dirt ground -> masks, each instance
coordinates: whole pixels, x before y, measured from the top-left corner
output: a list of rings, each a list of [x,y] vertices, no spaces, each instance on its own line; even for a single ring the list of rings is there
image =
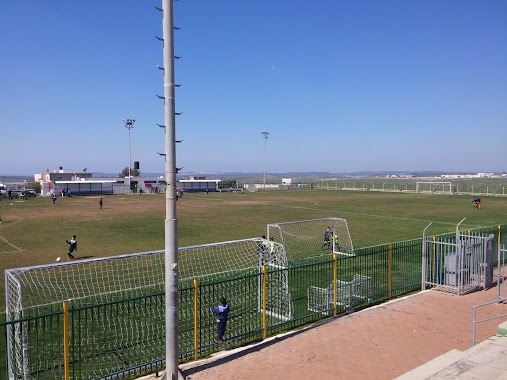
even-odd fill
[[[339,379],[392,379],[452,349],[466,350],[472,346],[472,306],[495,300],[497,296],[497,288],[461,296],[435,291],[427,291],[333,320],[323,324],[270,340],[242,351],[231,350],[219,353],[214,358],[184,365],[181,369],[186,377],[193,380],[226,379],[244,380]],[[497,326],[504,320],[497,319],[477,324],[477,343],[496,334]],[[507,304],[500,303],[480,308],[477,314],[477,320],[507,312]]]

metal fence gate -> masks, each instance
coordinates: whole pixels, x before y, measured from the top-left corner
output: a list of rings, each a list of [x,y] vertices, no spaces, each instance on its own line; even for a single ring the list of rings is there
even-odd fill
[[[433,288],[454,293],[460,295],[472,292],[477,290],[490,288],[493,284],[494,252],[494,234],[484,234],[461,231],[457,231],[456,236],[440,237],[428,237],[423,233],[422,289]]]

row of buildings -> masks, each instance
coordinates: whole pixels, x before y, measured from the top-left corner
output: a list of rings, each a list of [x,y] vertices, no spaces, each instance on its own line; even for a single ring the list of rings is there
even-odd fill
[[[53,172],[47,171],[47,172],[34,175],[34,181],[40,184],[41,191],[41,195],[48,195],[54,193],[64,193],[68,195],[95,195],[141,193],[154,193],[165,192],[166,184],[164,177],[141,177],[143,176],[95,178],[92,173],[86,171],[78,172],[61,167]],[[203,177],[190,177],[188,180],[180,179],[177,184],[178,191],[186,192],[209,191],[211,192],[220,190],[222,180],[218,179],[208,180]]]
[[[164,193],[167,187],[164,176],[157,176],[147,177],[143,176],[111,177],[96,177],[85,169],[79,172],[60,167],[57,170],[34,174],[34,182],[40,185],[40,191],[38,195],[46,196],[54,193],[58,195],[96,195],[144,193]],[[230,192],[243,190],[255,191],[261,189],[272,189],[289,188],[296,185],[292,179],[286,178],[282,179],[280,184],[239,183],[235,180],[225,179],[208,179],[202,176],[189,176],[188,179],[178,179],[176,188],[179,194],[186,192],[211,192],[226,191]],[[28,188],[28,183],[25,179],[24,182],[13,182],[0,185],[4,189],[20,192]]]

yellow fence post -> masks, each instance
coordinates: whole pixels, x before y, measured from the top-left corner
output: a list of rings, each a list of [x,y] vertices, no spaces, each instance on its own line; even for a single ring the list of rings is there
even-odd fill
[[[69,380],[69,329],[68,306],[68,301],[63,301],[63,337],[64,371],[64,380]]]
[[[266,271],[266,267],[262,265],[262,287],[263,291],[262,304],[262,331],[263,329],[262,338],[266,340],[267,334],[267,309],[266,311],[267,303],[267,284]]]
[[[392,266],[393,262],[392,251],[392,243],[389,243],[388,246],[388,298],[389,300],[392,296]]]
[[[501,227],[502,226],[498,225],[498,238],[497,238],[498,240],[497,245],[498,243],[498,247],[500,247],[501,241]]]
[[[197,360],[199,355],[198,350],[198,297],[198,280],[194,278],[194,359]]]
[[[333,313],[335,317],[337,314],[337,255],[333,253]]]

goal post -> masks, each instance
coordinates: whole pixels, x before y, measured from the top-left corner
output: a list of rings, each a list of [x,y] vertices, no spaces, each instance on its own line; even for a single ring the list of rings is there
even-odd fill
[[[344,255],[354,255],[354,250],[347,222],[345,219],[337,218],[322,218],[320,219],[305,220],[270,224],[267,227],[267,235],[269,240],[279,242],[284,246],[287,256],[290,261],[308,258],[330,253],[334,253]],[[325,235],[328,227],[330,231],[326,239]]]
[[[180,248],[179,252],[180,264],[180,280],[181,286],[188,285],[195,278],[199,278],[201,282],[217,282],[254,273],[259,275],[255,292],[251,293],[244,293],[240,287],[231,287],[226,282],[223,289],[218,289],[219,284],[215,286],[215,293],[222,293],[230,299],[236,313],[243,315],[252,311],[252,307],[258,312],[262,312],[262,290],[260,273],[262,266],[266,267],[267,277],[267,295],[268,303],[266,313],[272,317],[285,321],[292,319],[292,299],[289,291],[288,276],[288,260],[284,247],[279,243],[260,238],[247,239]],[[241,310],[240,305],[244,305],[245,310]],[[208,300],[213,303],[217,300]],[[179,312],[186,313],[183,309]]]
[[[416,181],[416,193],[424,193],[447,194],[452,194],[452,183],[448,181],[441,182],[433,181]]]
[[[60,318],[63,302],[70,301],[70,337],[79,349],[72,354],[84,372],[93,368],[101,378],[108,376],[118,357],[135,357],[141,360],[140,352],[145,353],[150,361],[163,360],[165,351],[164,294],[164,251],[153,251],[98,259],[76,260],[63,263],[6,270],[6,306],[9,378],[30,380],[44,367],[56,377],[62,376],[63,343],[61,339],[61,320],[56,323],[50,318]],[[196,278],[199,284],[200,324],[199,331],[203,340],[214,342],[216,329],[209,307],[224,295],[231,305],[231,321],[227,330],[229,336],[242,336],[245,327],[259,322],[262,310],[259,301],[264,294],[267,298],[266,311],[275,324],[292,319],[293,307],[288,281],[288,262],[284,247],[278,243],[259,238],[252,238],[226,242],[179,248],[179,341],[181,352],[192,352],[194,345],[194,290]],[[41,323],[52,327],[46,332],[49,344],[41,344],[36,329],[32,328],[34,318],[41,318]],[[261,269],[264,265],[267,283],[265,288],[257,287]],[[48,366],[47,357],[57,358]],[[101,313],[108,314],[110,318],[102,318]]]

